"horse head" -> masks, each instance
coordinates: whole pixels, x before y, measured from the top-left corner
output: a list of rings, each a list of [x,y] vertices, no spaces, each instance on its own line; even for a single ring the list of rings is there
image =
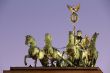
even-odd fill
[[[90,42],[90,46],[91,48],[95,48],[96,40],[99,34],[100,33],[95,32],[92,37]]]
[[[48,33],[46,33],[45,36],[45,44],[47,45],[51,45],[52,41],[52,36]]]
[[[91,41],[96,42],[96,38],[98,37],[99,33],[95,32],[92,37],[91,40]]]
[[[35,46],[36,44],[35,39],[30,35],[25,36],[26,39],[25,40],[25,45],[31,46],[31,45]]]
[[[31,36],[30,35],[26,35],[25,38],[25,45],[28,45],[29,43],[30,38]]]

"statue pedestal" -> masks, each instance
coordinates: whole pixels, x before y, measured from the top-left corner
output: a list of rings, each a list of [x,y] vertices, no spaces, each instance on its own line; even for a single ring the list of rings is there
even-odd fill
[[[33,67],[10,67],[10,70],[4,70],[3,73],[103,73],[100,69],[99,67],[76,67],[78,68],[70,67],[61,67],[63,68],[59,67],[35,67],[37,68]]]

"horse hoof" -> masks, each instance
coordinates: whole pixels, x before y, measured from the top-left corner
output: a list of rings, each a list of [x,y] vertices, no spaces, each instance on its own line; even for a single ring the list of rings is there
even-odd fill
[[[24,64],[27,65],[27,63]]]
[[[31,65],[28,67],[33,67]]]

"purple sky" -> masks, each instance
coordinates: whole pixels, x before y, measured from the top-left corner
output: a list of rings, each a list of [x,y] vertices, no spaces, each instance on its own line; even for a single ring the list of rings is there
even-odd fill
[[[46,32],[50,32],[53,37],[53,45],[56,47],[60,48],[66,45],[67,44],[68,36],[68,31],[70,31],[72,30],[72,26],[70,20],[69,21],[70,16],[70,12],[68,10],[66,6],[66,4],[73,5],[71,4],[76,4],[80,3],[81,4],[81,8],[78,13],[79,15],[79,21],[78,21],[76,29],[78,29],[82,30],[83,34],[83,37],[86,33],[87,34],[91,37],[94,32],[99,32],[100,34],[97,40],[97,44],[96,45],[97,49],[99,52],[99,57],[97,61],[97,65],[96,66],[100,67],[103,72],[106,73],[110,73],[110,56],[109,58],[110,52],[110,31],[109,33],[110,25],[110,0],[0,0],[0,71],[1,73],[3,69],[9,69],[11,65],[12,66],[24,66],[24,56],[27,54],[28,48],[24,43],[25,39],[25,35],[30,34],[36,38],[38,46],[42,48],[44,45],[44,36]],[[28,59],[28,63],[33,64],[33,61],[30,60],[32,59]]]

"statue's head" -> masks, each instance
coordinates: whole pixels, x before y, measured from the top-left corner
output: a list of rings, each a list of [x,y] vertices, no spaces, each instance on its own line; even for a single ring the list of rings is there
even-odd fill
[[[77,36],[82,36],[82,31],[80,30],[77,31]]]
[[[90,37],[86,34],[84,38],[85,39],[84,43],[85,42],[87,46],[90,42]]]
[[[86,39],[90,39],[88,35],[86,33],[85,38]]]
[[[46,33],[45,36],[45,43],[51,43],[52,41],[52,36],[48,33]]]
[[[69,37],[71,38],[73,35],[73,31],[69,31]]]

